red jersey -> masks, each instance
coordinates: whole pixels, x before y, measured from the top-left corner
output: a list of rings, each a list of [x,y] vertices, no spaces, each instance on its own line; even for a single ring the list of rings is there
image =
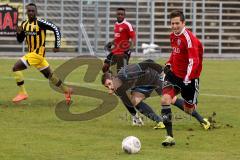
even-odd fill
[[[188,29],[184,28],[182,32],[178,35],[174,34],[176,33],[171,33],[170,38],[171,43],[172,51],[171,55],[167,63],[171,64],[171,69],[174,74],[178,77],[183,79],[186,83],[192,79],[199,78],[202,68],[203,51],[203,47],[201,43]]]
[[[122,54],[130,48],[130,44],[129,39],[131,38],[135,43],[135,31],[133,29],[132,25],[124,19],[121,23],[116,22],[114,26],[114,46],[116,46],[112,49],[112,53],[115,54]]]

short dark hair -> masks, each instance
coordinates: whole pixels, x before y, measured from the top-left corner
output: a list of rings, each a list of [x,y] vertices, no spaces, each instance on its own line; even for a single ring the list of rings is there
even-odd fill
[[[175,10],[171,12],[170,15],[170,19],[177,17],[180,17],[180,20],[184,22],[185,21],[185,17],[182,11],[178,10]]]
[[[101,81],[104,86],[106,80],[108,79],[112,79],[112,73],[110,72],[105,72],[102,76]]]
[[[37,10],[37,7],[35,3],[30,3],[26,5],[26,7],[30,6],[34,6]]]
[[[121,10],[125,12],[125,8],[117,8],[117,12],[119,10]]]

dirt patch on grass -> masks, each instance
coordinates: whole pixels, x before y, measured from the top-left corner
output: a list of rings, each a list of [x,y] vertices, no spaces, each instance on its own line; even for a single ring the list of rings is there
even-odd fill
[[[211,123],[210,130],[212,130],[222,128],[233,128],[233,125],[229,124],[224,124],[218,121],[216,121],[216,117],[217,113],[215,112],[213,112],[211,116],[208,117],[209,122]]]

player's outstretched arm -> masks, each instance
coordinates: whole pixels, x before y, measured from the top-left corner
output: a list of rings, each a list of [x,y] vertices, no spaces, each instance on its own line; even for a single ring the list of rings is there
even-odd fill
[[[54,24],[48,21],[41,19],[39,19],[38,22],[39,27],[46,30],[50,30],[54,32],[55,38],[55,48],[60,48],[61,44],[61,36],[60,29]]]

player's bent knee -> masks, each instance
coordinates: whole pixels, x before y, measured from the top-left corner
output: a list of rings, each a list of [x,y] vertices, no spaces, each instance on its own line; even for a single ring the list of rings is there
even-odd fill
[[[133,106],[137,106],[141,101],[145,99],[145,95],[141,93],[135,92],[133,92],[131,97],[131,101],[133,105]]]
[[[43,72],[45,71],[40,72],[44,75],[44,77],[48,79],[51,78],[51,77],[53,73],[47,71]]]
[[[164,105],[170,105],[172,101],[172,99],[170,95],[165,94],[165,95],[162,96],[161,100],[161,104]]]
[[[16,69],[18,68],[14,66],[12,69],[13,72],[19,71]]]
[[[177,96],[174,96],[172,99],[171,104],[174,104],[176,102],[177,98]]]
[[[189,114],[190,114],[195,110],[196,106],[195,104],[190,104],[186,102],[184,102],[184,111]]]
[[[142,99],[137,97],[133,97],[132,96],[131,101],[134,107],[136,107],[142,100]]]
[[[14,65],[12,69],[13,72],[19,71],[23,70],[21,68],[15,65]]]
[[[136,97],[131,97],[131,102],[134,107],[138,105],[139,101]]]

